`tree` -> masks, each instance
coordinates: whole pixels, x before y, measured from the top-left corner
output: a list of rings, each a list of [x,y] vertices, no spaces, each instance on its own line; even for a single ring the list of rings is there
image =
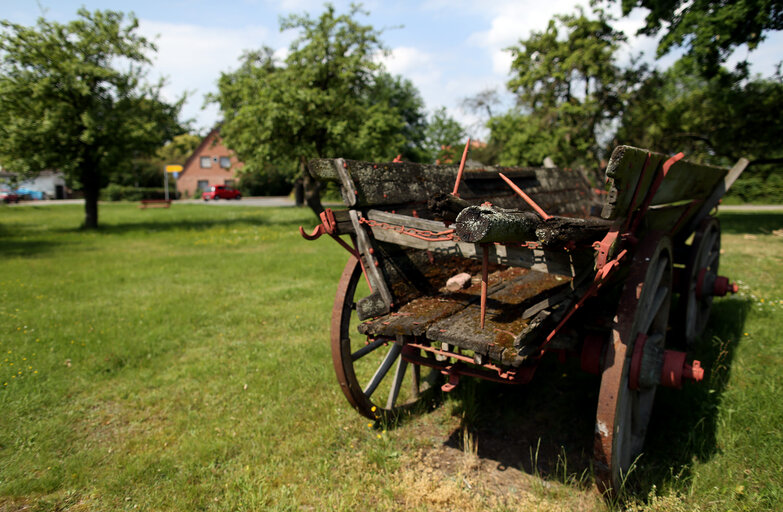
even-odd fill
[[[783,121],[779,114],[783,109],[783,77],[743,79],[744,73],[733,73],[723,69],[710,78],[705,78],[691,60],[685,58],[664,72],[652,72],[631,98],[620,120],[616,136],[618,141],[670,154],[682,151],[687,154],[689,159],[725,166],[731,165],[740,157],[751,159],[751,165],[734,188],[746,201],[762,197],[778,202],[783,200],[783,176],[775,172],[783,162],[783,147],[779,144],[783,133]]]
[[[113,184],[135,187],[156,188],[162,187],[164,170],[165,166],[171,164],[183,164],[201,142],[203,137],[188,133],[175,136],[172,140],[156,150],[152,155],[129,159],[123,162],[109,173],[108,181]],[[175,186],[174,180],[169,176],[169,187]]]
[[[539,165],[544,157],[550,156],[561,166],[586,164],[595,165],[600,160],[602,148],[598,142],[599,134],[621,111],[624,86],[624,73],[615,63],[615,53],[626,37],[611,27],[607,16],[602,11],[595,11],[599,19],[588,19],[580,8],[577,15],[557,15],[543,32],[532,32],[529,38],[510,48],[513,59],[511,66],[512,77],[507,86],[517,99],[517,109],[489,123],[492,138],[503,142],[500,158],[500,163]]]
[[[440,163],[449,162],[453,162],[455,158],[459,159],[461,155],[462,146],[465,142],[466,134],[464,128],[455,120],[449,116],[445,107],[440,107],[431,115],[425,131],[425,143],[428,154],[427,162],[431,162],[435,161]]]
[[[85,228],[98,228],[98,193],[106,183],[110,171],[134,158],[149,154],[181,130],[177,118],[184,98],[175,104],[166,103],[160,97],[161,82],[154,86],[143,85],[144,65],[150,63],[146,52],[155,50],[154,44],[135,33],[138,23],[135,17],[112,11],[88,11],[80,8],[77,20],[64,24],[39,19],[36,26],[29,28],[2,20],[0,35],[0,157],[5,167],[28,174],[49,168],[59,169],[81,186],[85,197]]]
[[[701,74],[710,77],[718,74],[721,64],[725,62],[737,46],[744,44],[752,51],[764,40],[766,31],[783,29],[783,0],[734,0],[730,2],[723,0],[620,0],[623,14],[627,16],[634,8],[641,7],[649,10],[644,27],[638,31],[643,34],[653,36],[663,32],[657,51],[659,57],[678,47],[686,48],[687,57],[695,61]]]
[[[315,211],[320,211],[320,185],[307,174],[304,162],[313,157],[341,157],[371,160],[390,159],[401,153],[414,156],[418,142],[410,139],[421,133],[421,101],[411,83],[382,73],[375,56],[383,50],[379,32],[368,25],[362,25],[354,17],[362,12],[354,5],[347,14],[337,15],[333,6],[327,5],[325,11],[316,20],[308,15],[293,15],[281,20],[281,30],[298,30],[299,36],[290,46],[288,55],[283,63],[276,62],[270,48],[246,53],[236,71],[222,74],[218,83],[218,93],[210,99],[219,103],[223,116],[221,133],[227,146],[233,149],[249,170],[261,172],[271,163],[278,169],[288,168],[292,176],[298,171],[304,174],[307,202]]]

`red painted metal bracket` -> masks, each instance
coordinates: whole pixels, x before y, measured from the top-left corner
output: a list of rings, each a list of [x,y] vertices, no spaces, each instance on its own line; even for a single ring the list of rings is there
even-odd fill
[[[629,252],[624,249],[614,258],[597,271],[594,281],[585,293],[577,302],[566,314],[546,338],[540,348],[539,357],[543,356],[547,346],[560,330],[577,310],[582,307],[585,301],[589,298],[596,295],[598,291],[608,280],[610,276],[619,266],[621,261]]]
[[[467,142],[464,149],[459,168],[458,173],[454,187],[452,192],[452,196],[459,197],[458,190],[460,184],[464,169],[470,144],[470,138],[468,138]]]
[[[541,216],[543,220],[547,220],[552,217],[548,214],[519,187],[515,184],[507,177],[504,174],[500,173],[497,175],[506,182],[509,186],[515,192],[524,200]]]
[[[318,239],[324,234],[328,234],[352,255],[361,261],[361,259],[357,250],[349,245],[339,237],[336,233],[337,224],[332,209],[325,209],[319,216],[322,222],[313,229],[311,233],[307,233],[302,226],[299,227],[299,231],[302,237],[310,241]]]

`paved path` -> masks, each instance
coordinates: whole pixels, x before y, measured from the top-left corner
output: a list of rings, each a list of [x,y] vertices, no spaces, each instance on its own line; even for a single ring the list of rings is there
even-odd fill
[[[238,201],[234,200],[222,200],[205,202],[197,199],[181,200],[174,201],[173,204],[205,204],[217,206],[246,206],[267,207],[294,206],[294,201],[285,196],[273,197],[245,197]],[[15,204],[9,205],[14,207],[33,206],[49,206],[74,204],[83,205],[84,199],[67,199],[65,200],[25,201]],[[112,204],[109,202],[105,202],[101,201],[100,204]]]
[[[268,197],[244,197],[240,200],[229,200],[205,201],[197,199],[180,200],[176,203],[193,204],[204,204],[218,206],[249,206],[264,207],[295,206],[294,201],[285,196],[272,196]]]
[[[295,202],[287,196],[273,196],[271,197],[245,197],[238,201],[234,200],[223,200],[204,202],[203,200],[195,199],[179,200],[174,202],[174,204],[206,204],[212,206],[244,206],[267,207],[277,207],[294,206]],[[783,211],[783,204],[779,205],[723,205],[718,208],[723,211]],[[9,206],[43,206],[73,204],[84,204],[84,199],[68,199],[66,200],[25,201]]]
[[[721,205],[718,210],[727,211],[774,211],[783,210],[783,205]]]

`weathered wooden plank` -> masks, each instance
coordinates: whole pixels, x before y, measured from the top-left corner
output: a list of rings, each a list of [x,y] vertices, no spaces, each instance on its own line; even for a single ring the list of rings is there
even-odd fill
[[[663,205],[689,199],[707,199],[726,176],[729,169],[709,165],[692,163],[686,160],[678,160],[669,170],[652,200],[651,205]]]
[[[688,222],[684,228],[680,231],[679,238],[684,240],[693,232],[704,217],[708,215],[710,211],[718,205],[720,200],[733,184],[739,177],[749,164],[749,160],[745,158],[740,158],[728,172],[725,177],[722,183],[719,183],[708,198],[703,202],[699,209]]]
[[[643,203],[655,178],[661,171],[663,163],[668,159],[666,155],[628,146],[619,146],[614,151],[607,167],[606,175],[610,183],[610,191],[601,216],[606,219],[614,219],[626,217]],[[672,165],[653,198],[650,205],[662,205],[687,200],[704,199],[711,195],[721,181],[726,175],[727,169],[681,160]]]
[[[419,297],[403,305],[395,312],[381,316],[358,326],[359,333],[376,336],[386,336],[409,335],[420,336],[425,334],[426,330],[432,323],[456,313],[470,304],[480,300],[480,282],[477,280],[466,289],[452,292],[444,288],[440,290],[433,290],[434,294]],[[520,268],[503,268],[492,272],[489,276],[489,291],[490,295],[509,285],[509,281],[530,271]]]
[[[508,284],[488,295],[485,327],[481,328],[481,306],[474,302],[465,308],[432,324],[427,330],[426,335],[429,340],[442,342],[479,353],[498,361],[512,359],[516,354],[514,343],[518,335],[527,327],[531,317],[529,306],[566,287],[570,281],[561,277],[531,271],[525,273],[514,279],[505,278]],[[508,351],[513,352],[513,356]]]
[[[643,202],[645,193],[653,182],[655,171],[664,160],[664,155],[628,146],[619,146],[613,151],[606,170],[606,176],[609,181],[610,189],[601,216],[605,219],[615,219],[625,217]]]
[[[533,270],[571,277],[584,267],[593,265],[592,251],[572,251],[566,252],[501,245],[490,245],[489,250],[489,259],[491,263],[529,268]],[[436,242],[424,240],[402,234],[395,231],[376,227],[372,229],[373,235],[377,240],[411,248],[426,250],[438,255],[451,255],[475,259],[481,259],[482,255],[481,246],[463,242]]]
[[[456,232],[462,241],[476,243],[539,241],[546,247],[563,247],[571,243],[579,243],[598,240],[609,230],[611,221],[552,216],[545,220],[534,213],[500,209],[489,206],[473,206],[463,210],[456,219]]]
[[[674,229],[678,231],[683,228],[698,210],[698,205],[701,201],[696,201],[696,203],[692,202],[677,203],[658,206],[652,206],[648,211],[644,219],[644,225],[647,230],[655,230],[665,232],[674,235]]]
[[[373,163],[348,160],[316,159],[308,163],[309,171],[319,180],[335,182],[344,186],[349,182],[354,190],[343,192],[347,205],[353,207],[377,207],[417,203],[423,204],[436,195],[450,192],[454,185],[458,170],[457,166],[442,166],[408,163]],[[504,168],[487,167],[482,169],[466,169],[459,190],[460,197],[475,204],[489,200],[498,206],[525,210],[529,208],[497,175],[500,171],[511,178],[543,207],[550,209],[552,214],[586,214],[596,198],[584,174],[580,170]],[[351,180],[340,177],[336,165],[345,171]],[[350,204],[355,196],[355,204]]]
[[[367,211],[366,216],[368,219],[393,225],[402,226],[439,233],[449,229],[443,222],[427,219],[391,213],[380,210],[371,209]]]
[[[525,247],[510,245],[493,245],[489,246],[489,263],[529,268],[533,270],[572,277],[581,270],[593,265],[593,250],[558,251],[543,249],[530,249]],[[438,241],[426,240],[405,234],[393,228],[373,226],[372,232],[375,239],[401,246],[430,251],[436,255],[445,256],[449,255],[475,259],[482,259],[481,245],[459,241]],[[427,230],[437,233],[446,230],[447,226],[442,222],[416,218],[374,210],[368,210],[367,219],[380,221],[396,226],[409,226]]]

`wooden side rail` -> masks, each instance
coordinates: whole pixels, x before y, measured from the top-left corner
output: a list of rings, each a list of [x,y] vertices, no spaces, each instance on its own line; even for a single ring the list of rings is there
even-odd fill
[[[159,199],[146,199],[142,200],[139,206],[140,209],[153,208],[169,208],[171,204],[171,200]]]
[[[308,162],[309,172],[319,181],[339,183],[345,205],[350,208],[362,208],[399,209],[400,204],[421,210],[432,199],[446,194],[450,195],[456,181],[458,170],[457,165],[430,165],[407,162],[374,163],[340,159],[315,159]],[[458,191],[459,197],[473,205],[488,201],[499,207],[526,210],[531,208],[497,175],[502,172],[529,195],[545,210],[554,215],[571,215],[588,216],[592,206],[599,205],[600,200],[583,173],[579,170],[538,168],[482,167],[465,169]]]

